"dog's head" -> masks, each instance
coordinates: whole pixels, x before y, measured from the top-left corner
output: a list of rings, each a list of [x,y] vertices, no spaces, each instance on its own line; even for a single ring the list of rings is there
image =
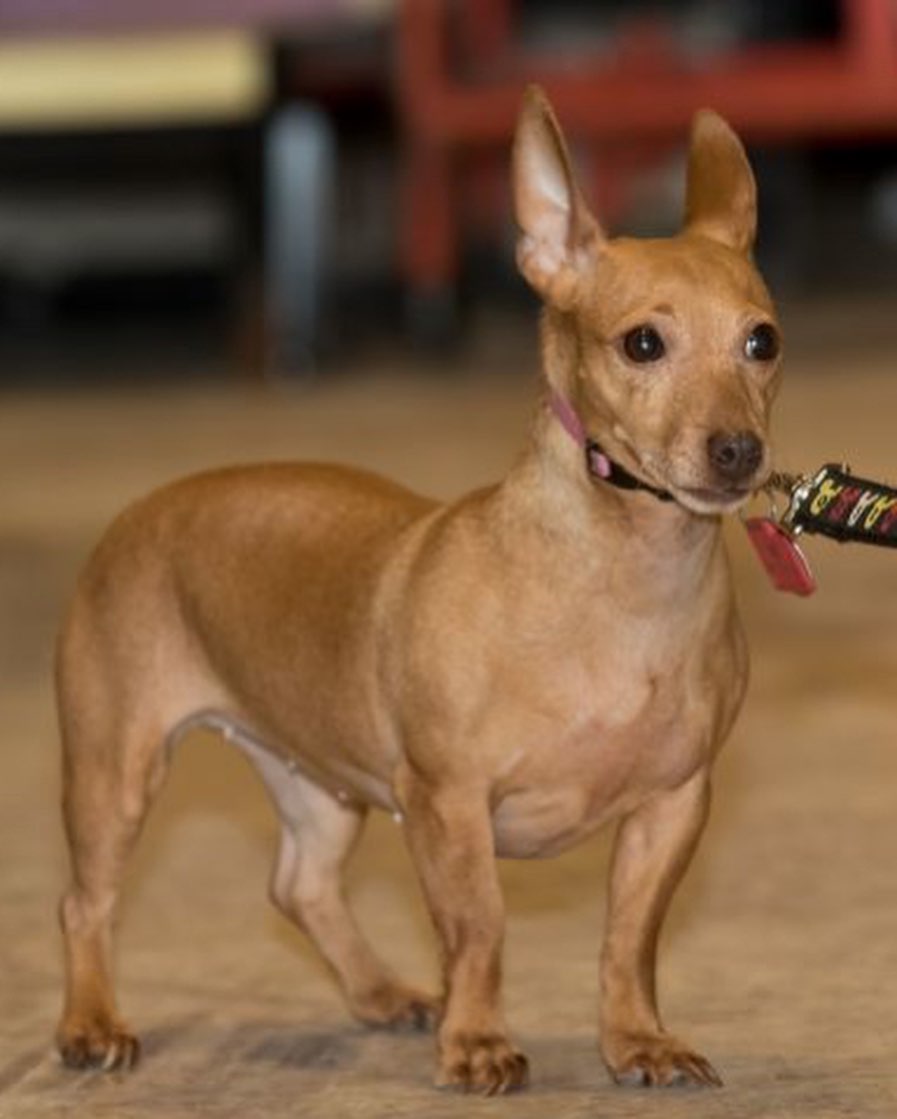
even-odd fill
[[[694,118],[689,156],[685,221],[683,231],[667,239],[608,238],[586,205],[576,183],[562,133],[545,95],[533,87],[526,95],[514,144],[513,178],[520,270],[549,307],[548,328],[564,335],[558,348],[575,354],[569,385],[557,386],[569,394],[589,434],[599,440],[607,453],[638,477],[673,494],[680,503],[698,513],[717,513],[737,507],[764,479],[769,469],[767,438],[769,410],[780,376],[779,330],[770,296],[750,257],[756,228],[756,189],[743,146],[728,125],[714,112],[702,111]]]

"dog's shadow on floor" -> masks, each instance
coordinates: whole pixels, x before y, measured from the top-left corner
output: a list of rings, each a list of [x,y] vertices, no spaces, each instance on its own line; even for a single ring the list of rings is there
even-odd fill
[[[371,1030],[356,1024],[335,1022],[331,1027],[298,1025],[276,1020],[259,1019],[223,1024],[211,1025],[197,1014],[168,1020],[144,1032],[142,1072],[151,1078],[176,1054],[179,1062],[196,1060],[208,1065],[210,1071],[241,1069],[251,1076],[254,1068],[260,1075],[302,1073],[366,1077],[372,1070],[406,1081],[406,1087],[430,1088],[433,1036],[422,1032]],[[578,1091],[601,1084],[605,1077],[592,1036],[579,1036],[532,1036],[522,1039],[535,1066],[539,1069],[539,1084],[553,1091]]]
[[[190,1015],[158,1025],[145,1032],[142,1040],[143,1068],[151,1069],[185,1046],[198,1053],[201,1048],[210,1066],[265,1065],[287,1070],[304,1071],[349,1069],[357,1065],[364,1038],[363,1032],[349,1024],[331,1029],[311,1028],[287,1024],[282,1021],[249,1020],[223,1025],[209,1025],[200,1015]]]

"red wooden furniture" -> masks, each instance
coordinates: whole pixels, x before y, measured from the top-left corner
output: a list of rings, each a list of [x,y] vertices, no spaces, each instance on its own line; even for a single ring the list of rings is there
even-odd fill
[[[680,143],[694,109],[709,105],[723,114],[749,142],[776,143],[897,135],[897,4],[892,0],[841,0],[841,32],[838,40],[747,45],[701,58],[685,57],[661,26],[635,26],[622,34],[612,56],[568,58],[524,51],[515,38],[513,0],[402,0],[399,25],[397,94],[404,131],[404,198],[400,253],[407,288],[420,300],[446,298],[456,278],[461,230],[459,171],[480,153],[507,149],[525,83],[533,81],[544,85],[570,135],[597,151],[604,181],[610,181],[617,196],[625,189],[628,167]]]

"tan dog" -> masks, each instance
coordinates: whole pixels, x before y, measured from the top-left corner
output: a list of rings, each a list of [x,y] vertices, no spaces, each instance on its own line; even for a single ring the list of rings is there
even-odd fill
[[[766,425],[779,367],[773,308],[750,258],[755,222],[755,187],[742,147],[723,120],[708,111],[696,117],[691,145],[685,230],[669,240],[608,240],[581,200],[558,126],[542,94],[528,92],[513,149],[520,269],[543,298],[544,389],[525,452],[503,482],[442,506],[371,475],[335,466],[270,465],[219,471],[173,484],[127,510],[103,539],[83,574],[59,644],[58,689],[65,757],[65,814],[74,878],[62,904],[69,984],[57,1043],[69,1065],[131,1065],[139,1047],[116,1010],[110,971],[111,922],[126,858],[167,770],[172,745],[187,728],[205,723],[231,736],[257,765],[282,817],[282,839],[270,886],[274,902],[314,939],[337,975],[354,1014],[373,1025],[438,1021],[438,1083],[497,1093],[526,1084],[528,1063],[508,1038],[500,997],[503,912],[494,856],[535,857],[561,851],[619,818],[601,968],[601,1053],[616,1080],[638,1084],[719,1083],[711,1065],[663,1029],[654,997],[655,951],[662,918],[705,825],[712,763],[744,696],[747,664],[721,533],[721,514],[736,508],[767,474]],[[401,818],[443,950],[445,1003],[403,986],[375,957],[347,913],[339,871],[372,804]]]

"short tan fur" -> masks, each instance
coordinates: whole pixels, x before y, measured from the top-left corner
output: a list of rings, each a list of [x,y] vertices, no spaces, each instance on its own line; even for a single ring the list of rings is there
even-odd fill
[[[775,355],[757,361],[747,341],[759,323],[775,329],[775,310],[751,259],[756,207],[753,177],[739,140],[715,113],[698,113],[692,131],[685,228],[669,240],[610,239],[577,189],[561,130],[543,93],[531,88],[522,107],[512,159],[520,270],[542,298],[543,388],[524,450],[504,481],[443,506],[364,472],[329,466],[273,465],[229,469],[187,479],[155,493],[123,513],[102,540],[81,577],[58,643],[58,700],[64,755],[64,809],[73,877],[61,906],[67,963],[67,993],[57,1044],[69,1065],[114,1067],[133,1064],[139,1045],[116,1009],[110,960],[112,921],[127,856],[166,773],[173,744],[190,726],[209,725],[230,736],[257,765],[281,816],[282,836],[271,880],[271,899],[319,944],[357,1017],[372,1024],[437,1027],[437,1083],[495,1094],[525,1085],[528,1062],[510,1039],[500,999],[504,914],[494,858],[551,855],[618,820],[600,972],[600,1049],[611,1075],[626,1084],[719,1083],[711,1064],[664,1028],[655,998],[655,956],[661,922],[708,817],[711,766],[742,702],[748,659],[733,597],[720,520],[761,484],[770,469],[767,428],[781,363]],[[339,874],[371,805],[395,813],[401,820],[441,945],[445,989],[436,997],[408,988],[375,957],[347,910]],[[614,463],[672,498],[617,487],[588,473],[583,452],[550,408],[550,391],[565,399]],[[645,325],[663,342],[660,356],[633,359],[632,338]]]

